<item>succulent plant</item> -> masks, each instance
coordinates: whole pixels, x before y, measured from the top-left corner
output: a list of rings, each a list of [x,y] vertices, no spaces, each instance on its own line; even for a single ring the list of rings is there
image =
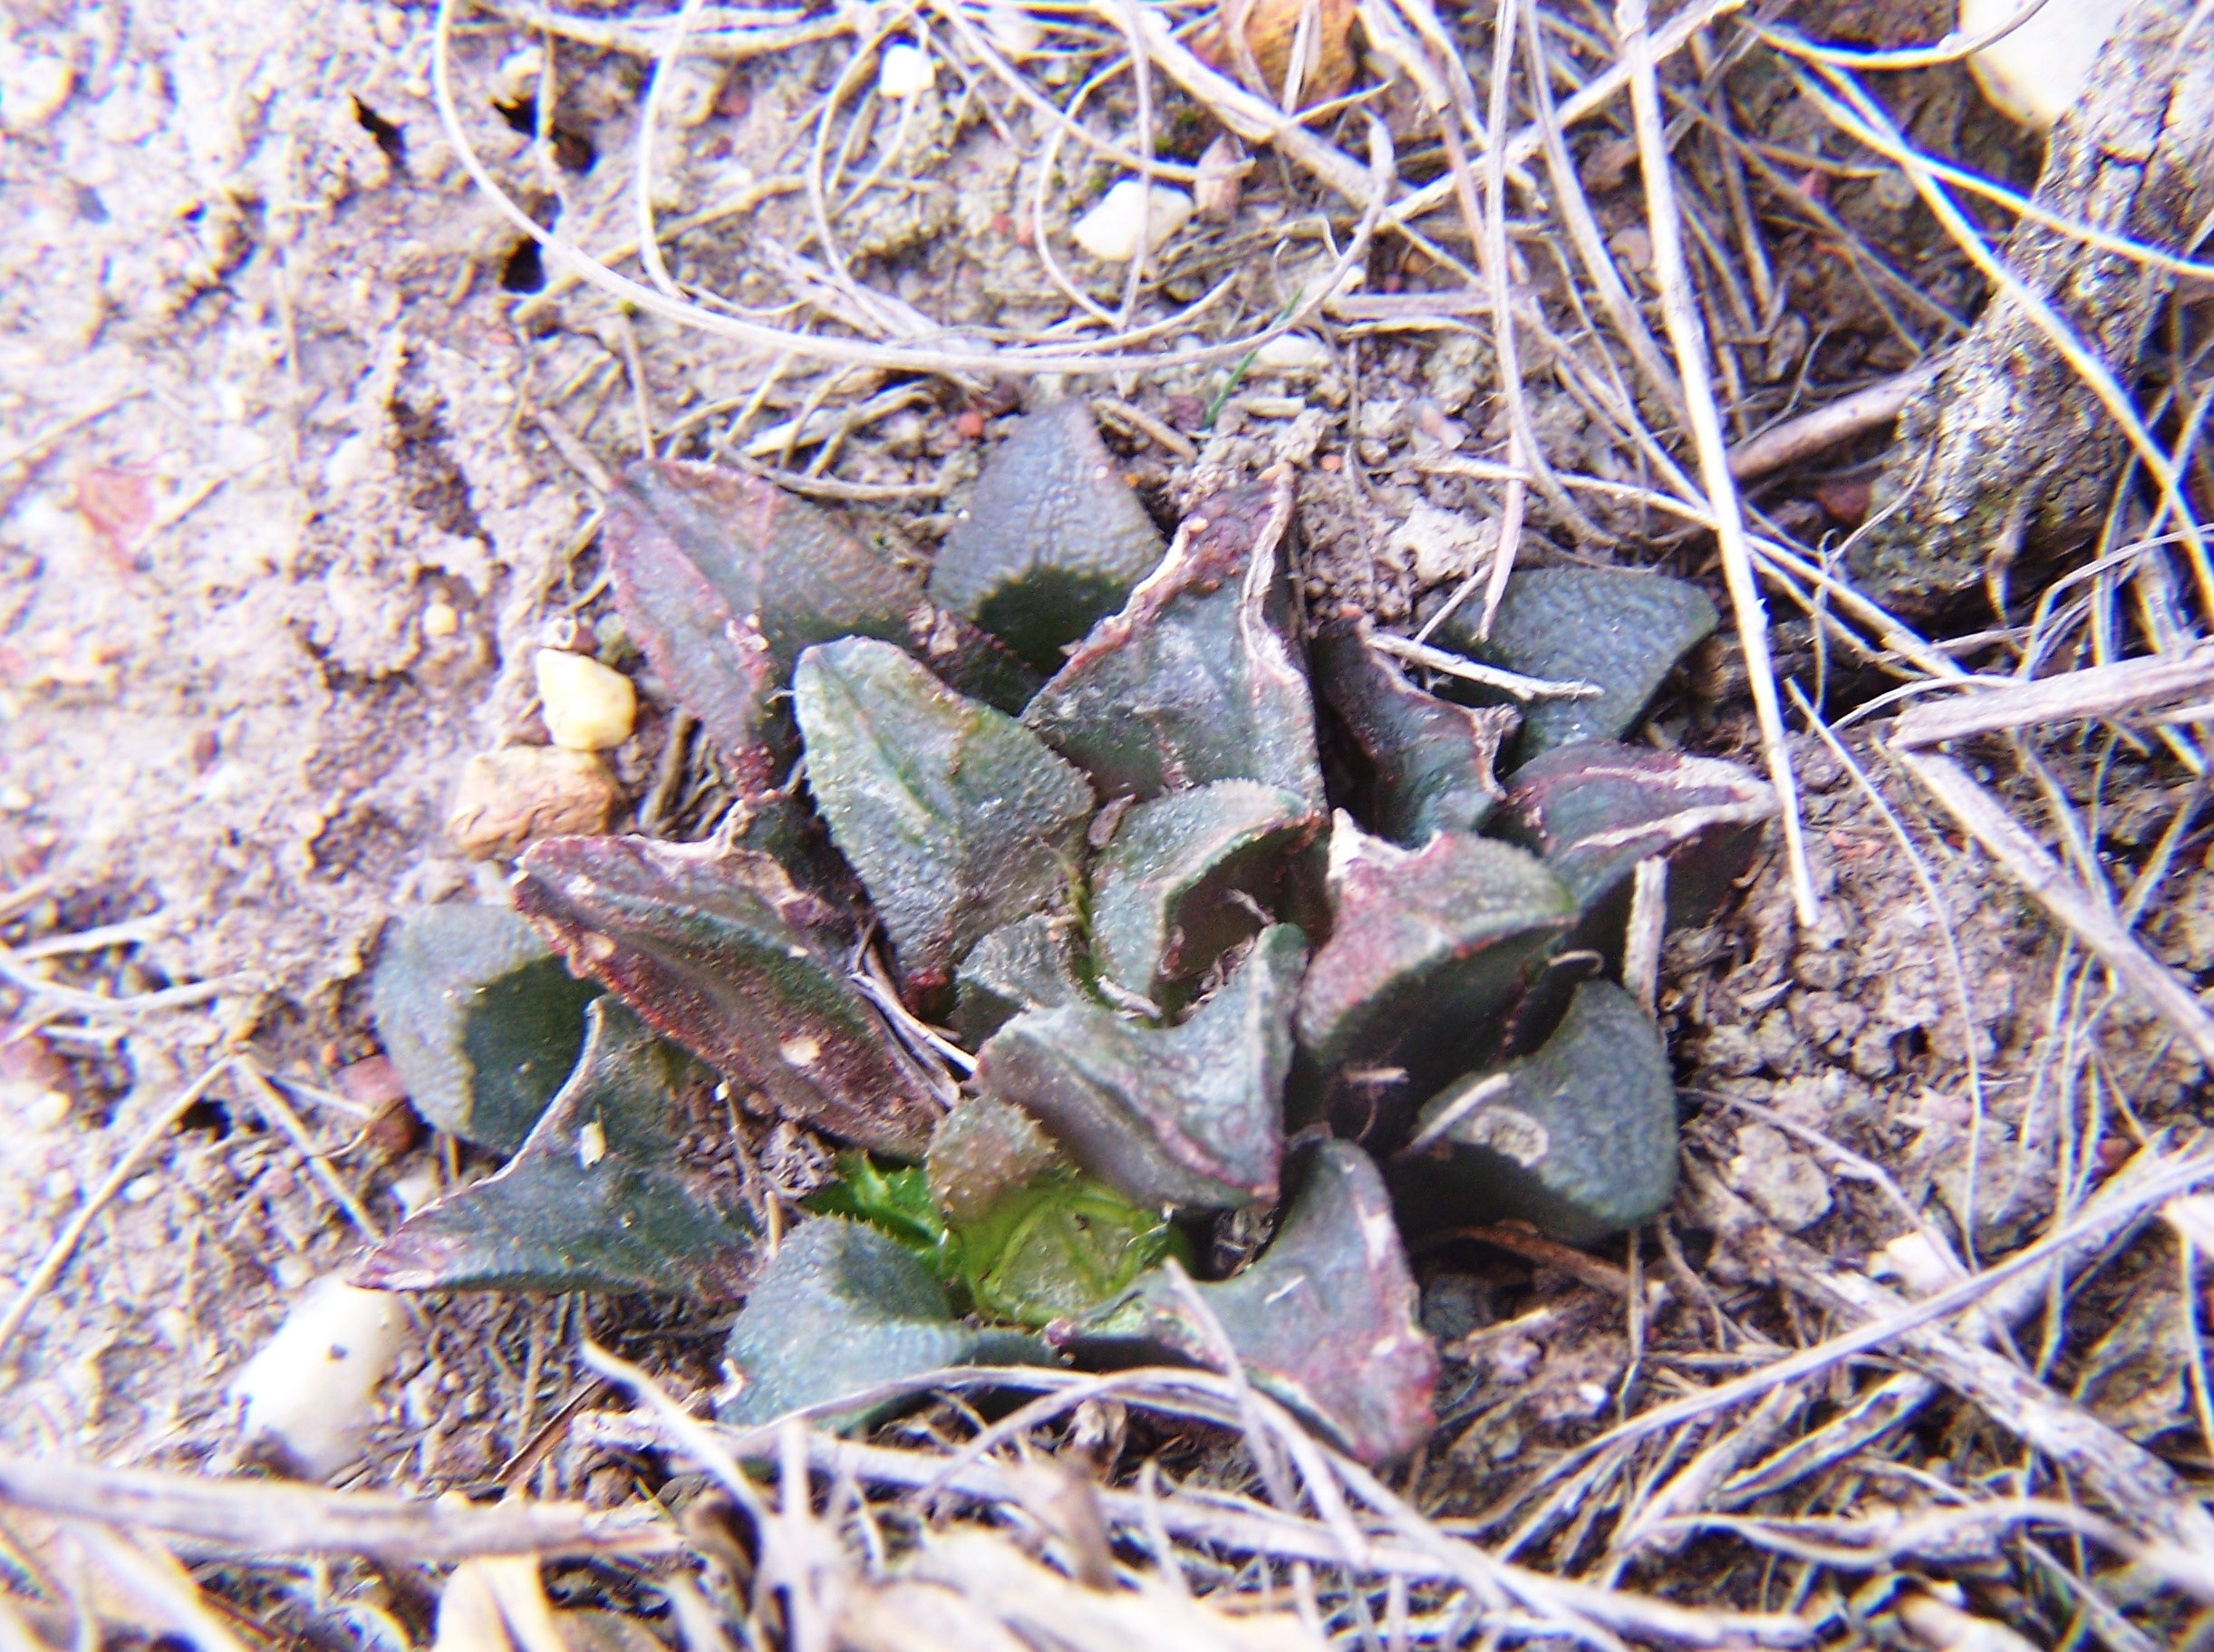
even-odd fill
[[[607,987],[576,1074],[538,1120],[426,1080],[421,1100],[449,1127],[522,1147],[506,1170],[411,1218],[364,1267],[387,1288],[493,1284],[658,1289],[744,1304],[730,1335],[732,1422],[819,1405],[856,1424],[893,1401],[836,1402],[956,1362],[1044,1358],[1036,1326],[1076,1357],[1230,1363],[1364,1460],[1404,1453],[1428,1430],[1436,1356],[1419,1327],[1398,1221],[1448,1228],[1517,1216],[1580,1241],[1646,1219],[1673,1186],[1675,1102],[1660,1032],[1587,950],[1618,929],[1633,866],[1666,856],[1673,911],[1724,890],[1774,807],[1764,786],[1726,762],[1616,747],[1685,647],[1715,623],[1711,603],[1681,582],[1579,569],[1517,573],[1491,640],[1459,643],[1523,672],[1596,682],[1600,695],[1532,706],[1504,796],[1493,767],[1518,714],[1457,703],[1413,681],[1356,626],[1333,625],[1307,650],[1291,600],[1292,478],[1281,468],[1196,503],[1162,555],[1080,407],[1029,420],[992,461],[929,585],[830,517],[730,473],[664,460],[633,468],[609,514],[616,600],[666,681],[720,745],[740,803],[710,845],[603,836],[544,840],[523,858],[516,904],[583,981],[564,982],[508,913],[507,947],[450,1001],[410,927],[392,950],[392,1039],[453,1052],[464,1010],[518,968],[572,993],[551,1016],[576,1048],[583,995]],[[802,1123],[846,1145],[798,1229],[764,1258],[740,1201],[728,1106]],[[1191,1224],[1213,1211],[1275,1206],[1289,1191],[1273,1242],[1229,1279],[1190,1280]],[[1335,1131],[1290,1161],[1290,1125]],[[1035,693],[1018,656],[1056,670]]]

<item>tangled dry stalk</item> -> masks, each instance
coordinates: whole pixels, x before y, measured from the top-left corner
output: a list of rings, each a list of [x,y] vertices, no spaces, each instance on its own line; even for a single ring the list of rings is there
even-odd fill
[[[2204,810],[2214,592],[2204,541],[2214,372],[2183,327],[2151,405],[2008,273],[1994,225],[2024,216],[2205,292],[2207,264],[2070,223],[2006,184],[1923,151],[1886,113],[1875,76],[1958,61],[1975,42],[1892,53],[1844,52],[1737,16],[1743,0],[1698,0],[1652,27],[1646,9],[1506,0],[1457,30],[1425,0],[1360,0],[1362,34],[1394,82],[1300,111],[1194,51],[1201,5],[910,4],[561,15],[523,0],[440,0],[431,79],[454,154],[551,276],[511,308],[523,327],[595,295],[620,348],[526,410],[564,460],[604,494],[614,453],[707,453],[820,498],[933,507],[958,476],[835,476],[840,459],[948,381],[965,398],[1002,379],[1090,374],[1114,386],[1109,421],[1191,463],[1211,433],[1165,422],[1145,387],[1201,386],[1219,412],[1272,340],[1319,332],[1351,380],[1393,339],[1474,336],[1488,349],[1500,437],[1484,456],[1433,444],[1410,469],[1498,490],[1498,550],[1455,581],[1402,652],[1466,601],[1491,614],[1532,535],[1572,555],[1713,542],[1760,746],[1785,806],[1783,856],[1801,930],[1824,920],[1793,768],[1825,750],[1847,768],[1938,910],[1938,862],[2009,880],[2062,931],[2022,1119],[2046,1108],[2041,1203],[2004,1255],[1977,1256],[1976,1154],[1988,1125],[1971,978],[1950,951],[1971,1114],[1967,1222],[1907,1197],[1885,1166],[1775,1114],[1836,1176],[1872,1185],[1926,1265],[1896,1290],[1799,1240],[1693,1154],[1690,1201],[1716,1241],[1696,1268],[1664,1223],[1656,1270],[1579,1256],[1571,1270],[1630,1348],[1607,1425],[1533,1458],[1494,1502],[1456,1504],[1424,1461],[1387,1483],[1322,1445],[1233,1374],[974,1371],[932,1377],[926,1424],[857,1442],[799,1418],[753,1436],[715,1427],[641,1367],[585,1341],[588,1380],[500,1475],[509,1501],[483,1508],[179,1476],[0,1463],[0,1502],[63,1523],[111,1587],[205,1645],[247,1644],[249,1631],[174,1564],[416,1563],[590,1557],[659,1603],[683,1645],[775,1647],[1179,1644],[1806,1646],[1890,1618],[1929,1643],[1962,1607],[1956,1574],[2045,1590],[2086,1636],[2119,1650],[2214,1613],[2214,1522],[2203,1502],[2214,1416],[2197,1307],[2214,1154],[2187,1130],[2137,1127],[2106,1035],[2132,999],[2214,1068],[2214,1017],[2146,934]],[[1824,203],[1822,162],[1735,130],[1723,75],[1757,53],[1875,167],[1901,177],[1960,261],[2027,308],[2128,440],[2132,459],[2099,541],[2016,618],[1968,636],[1925,636],[1841,576],[1846,550],[1764,505],[1762,479],[1885,426],[1963,324]],[[1023,279],[1055,301],[1038,327],[935,316],[850,241],[869,211],[928,193],[907,123],[928,117],[875,91],[881,52],[916,44],[970,118],[1002,133],[1023,188]],[[2190,1393],[2206,1454],[2180,1471],[2049,1379],[2074,1294],[2148,1226],[2165,1222],[2180,1259]],[[1101,170],[1188,188],[1197,169],[1161,152],[1172,96],[1278,166],[1287,211],[1262,243],[1213,229],[1090,285],[1052,250],[1075,214],[1074,181]],[[674,217],[662,205],[666,132],[689,66],[806,55],[819,95],[772,169]],[[1785,217],[1842,264],[1912,362],[1858,386],[1747,375],[1792,301],[1775,243]],[[627,175],[567,176],[551,159],[564,54],[631,60],[645,75]],[[2122,887],[2102,845],[2102,810],[2054,772],[2058,730],[2089,725],[2095,768],[2183,776],[2151,851]],[[643,1499],[602,1511],[524,1496],[561,1434],[580,1449],[653,1454],[706,1483],[680,1522]],[[83,1204],[0,1320],[1,1353],[99,1216],[227,1067],[282,1121],[285,1097],[240,1056],[186,1088]],[[639,333],[645,320],[740,353],[743,386],[668,416]],[[1610,122],[1644,182],[1642,268],[1628,268],[1567,140]],[[540,52],[536,132],[518,158],[488,158],[479,80],[517,42]],[[32,953],[0,948],[0,973],[40,1011],[102,1022],[185,1004],[202,988],[109,1000],[57,984]],[[1632,1385],[1656,1327],[1669,1314],[1714,1327],[1711,1360]],[[1947,1480],[1892,1460],[1916,1427],[1978,1441],[1980,1477]],[[294,1118],[287,1127],[335,1204],[368,1232],[375,1221]],[[680,738],[650,814],[674,818],[700,796]],[[1793,618],[1789,644],[1803,737],[1787,727],[1768,605]],[[1134,1417],[1183,1475],[1114,1467]],[[1561,1321],[1557,1302],[1468,1336],[1465,1355]],[[517,1640],[538,1583],[488,1577]],[[1866,681],[1834,727],[1816,714],[1828,677]],[[1038,1396],[989,1424],[961,1396],[989,1389]],[[1547,410],[1565,401],[1599,434],[1568,451]],[[0,1606],[0,1643],[34,1645],[39,1626]],[[1274,290],[1245,275],[1320,247]],[[1388,264],[1424,284],[1377,292],[1358,277]],[[629,430],[607,435],[597,408],[627,389]],[[1848,745],[1851,724],[1892,715],[1881,741]],[[1109,1481],[1066,1469],[1088,1441]],[[1948,843],[1903,776],[1963,835]],[[1488,19],[1489,58],[1455,48]],[[1358,478],[1357,431],[1331,449]],[[584,1409],[612,1388],[631,1411]]]

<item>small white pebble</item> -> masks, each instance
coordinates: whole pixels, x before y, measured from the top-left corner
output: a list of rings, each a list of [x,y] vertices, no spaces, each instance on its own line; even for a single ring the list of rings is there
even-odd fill
[[[56,1129],[65,1123],[71,1111],[70,1097],[58,1088],[47,1088],[35,1095],[23,1110],[22,1118],[26,1126],[34,1132],[44,1133]]]
[[[411,1216],[440,1196],[441,1189],[437,1172],[431,1166],[424,1165],[395,1178],[390,1184],[390,1190],[405,1215]]]
[[[1114,185],[1073,227],[1072,237],[1088,254],[1105,262],[1127,263],[1138,255],[1141,212],[1145,219],[1148,252],[1158,247],[1184,227],[1194,212],[1192,198],[1179,189],[1155,183],[1148,193],[1141,179],[1126,179]]]
[[[435,641],[451,637],[458,632],[460,616],[452,605],[441,600],[434,600],[426,605],[421,617],[421,628],[426,638]]]
[[[14,814],[25,813],[34,806],[35,798],[30,791],[20,786],[9,786],[0,791],[0,811]]]
[[[1330,353],[1324,343],[1309,334],[1295,332],[1285,333],[1264,343],[1255,351],[1253,367],[1268,372],[1284,374],[1310,374],[1320,372],[1333,364]]]
[[[586,655],[556,649],[540,649],[536,656],[536,677],[548,733],[556,746],[576,751],[595,751],[617,746],[630,736],[635,718],[635,691],[629,678]]]
[[[372,1415],[374,1390],[400,1353],[406,1328],[406,1317],[398,1299],[389,1293],[359,1290],[333,1276],[318,1282],[297,1300],[275,1335],[233,1379],[229,1392],[246,1406],[245,1433],[248,1444],[274,1449],[302,1474],[320,1482],[354,1459]]]
[[[126,1203],[133,1204],[147,1203],[160,1193],[162,1183],[159,1175],[150,1174],[133,1179],[122,1189],[122,1195]]]
[[[934,84],[935,67],[928,53],[913,43],[904,42],[889,45],[881,55],[877,89],[881,97],[899,101],[919,96]]]
[[[605,1132],[603,1124],[596,1119],[588,1121],[580,1127],[577,1137],[578,1156],[581,1168],[589,1170],[605,1156],[607,1150]]]
[[[2048,129],[2081,100],[2096,57],[2123,13],[2125,0],[2047,0],[2028,20],[1969,60],[1974,78],[1993,104],[2016,121],[2039,130]],[[1958,33],[1972,39],[2002,25],[2022,8],[2021,0],[1960,0]]]

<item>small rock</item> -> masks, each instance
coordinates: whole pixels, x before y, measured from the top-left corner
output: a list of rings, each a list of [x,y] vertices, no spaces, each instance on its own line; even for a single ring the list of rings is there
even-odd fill
[[[1312,375],[1328,370],[1333,363],[1328,346],[1308,333],[1294,332],[1281,334],[1261,344],[1254,353],[1253,366],[1266,372],[1289,375]]]
[[[1829,1214],[1833,1203],[1826,1178],[1812,1156],[1797,1147],[1784,1133],[1769,1125],[1753,1122],[1739,1128],[1738,1152],[1726,1167],[1731,1188],[1759,1208],[1786,1232],[1798,1232]]]
[[[2059,0],[2035,9],[2002,38],[1968,59],[1972,75],[1988,100],[2009,118],[2037,130],[2048,129],[2083,97],[2094,60],[2125,9],[2121,0]],[[1961,34],[1971,37],[1984,35],[2008,23],[2021,8],[2012,0],[1962,0],[1958,21]]]
[[[629,678],[585,654],[542,647],[536,656],[535,670],[545,722],[555,745],[573,751],[592,752],[617,746],[629,737],[635,720],[636,692]]]
[[[1392,536],[1394,546],[1409,555],[1416,581],[1426,586],[1463,579],[1493,555],[1498,542],[1498,525],[1492,520],[1477,520],[1421,502]]]
[[[1182,191],[1155,183],[1151,186],[1149,198],[1146,185],[1136,179],[1126,179],[1114,185],[1072,228],[1072,237],[1088,254],[1107,263],[1127,263],[1139,252],[1140,219],[1143,215],[1148,253],[1162,245],[1184,227],[1196,210],[1193,199]]]
[[[1198,216],[1210,222],[1228,224],[1235,219],[1241,200],[1242,181],[1251,171],[1253,164],[1233,135],[1219,132],[1201,155],[1194,190]]]
[[[888,46],[881,56],[877,89],[879,94],[886,99],[904,100],[919,96],[933,86],[935,75],[934,65],[926,51],[910,43],[903,42]]]
[[[293,1308],[276,1334],[235,1377],[230,1393],[245,1406],[245,1435],[248,1449],[305,1478],[322,1481],[353,1459],[372,1415],[373,1392],[400,1351],[407,1323],[401,1303],[391,1294],[361,1290],[331,1277],[315,1285]]]
[[[421,629],[426,639],[435,641],[450,638],[458,633],[459,623],[459,614],[452,605],[443,601],[433,601],[426,605],[421,617]]]
[[[623,799],[614,779],[595,754],[544,747],[512,747],[477,755],[465,765],[447,821],[447,833],[460,853],[477,858],[512,855],[534,840],[552,836],[591,835],[604,831]]]

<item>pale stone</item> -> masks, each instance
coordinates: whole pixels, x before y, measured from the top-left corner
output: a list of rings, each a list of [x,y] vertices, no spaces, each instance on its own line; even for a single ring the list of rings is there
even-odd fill
[[[636,702],[634,687],[625,674],[603,665],[590,656],[565,650],[541,648],[537,654],[535,668],[545,722],[555,745],[575,751],[597,751],[617,746],[629,737],[635,720]]]
[[[603,832],[623,798],[613,777],[595,754],[545,747],[512,747],[475,756],[465,765],[447,824],[448,834],[459,852],[477,858],[515,855],[531,841],[545,836]]]
[[[1738,1153],[1727,1164],[1727,1180],[1733,1190],[1759,1208],[1785,1232],[1798,1232],[1830,1213],[1833,1202],[1826,1177],[1812,1155],[1796,1146],[1786,1134],[1766,1124],[1752,1123],[1738,1129]]]
[[[277,1455],[285,1465],[311,1479],[323,1480],[354,1459],[374,1412],[374,1391],[399,1355],[408,1324],[401,1302],[389,1293],[358,1290],[334,1277],[316,1283],[293,1308],[277,1331],[233,1380],[230,1393],[244,1405],[247,1444]]]
[[[1420,502],[1393,536],[1393,543],[1409,560],[1417,584],[1433,585],[1463,579],[1490,559],[1497,546],[1498,524],[1489,519],[1475,519]]]
[[[886,47],[881,57],[877,89],[880,96],[894,100],[914,98],[930,90],[935,80],[934,65],[927,52],[911,43],[899,43]]]
[[[2041,130],[2048,129],[2080,101],[2099,53],[2124,11],[2124,0],[2048,0],[2019,26],[1968,59],[1972,73],[1989,101],[2018,122]],[[2000,27],[2024,8],[2025,0],[1960,0],[1958,33],[1975,39]]]
[[[1255,368],[1270,373],[1310,375],[1321,372],[1333,363],[1329,349],[1312,335],[1293,331],[1268,340],[1255,350],[1253,364]]]
[[[1159,246],[1184,227],[1194,214],[1194,205],[1190,195],[1155,182],[1148,191],[1140,179],[1126,179],[1115,184],[1073,227],[1071,236],[1087,253],[1105,262],[1126,263],[1138,256],[1141,218],[1143,215],[1148,252]]]

